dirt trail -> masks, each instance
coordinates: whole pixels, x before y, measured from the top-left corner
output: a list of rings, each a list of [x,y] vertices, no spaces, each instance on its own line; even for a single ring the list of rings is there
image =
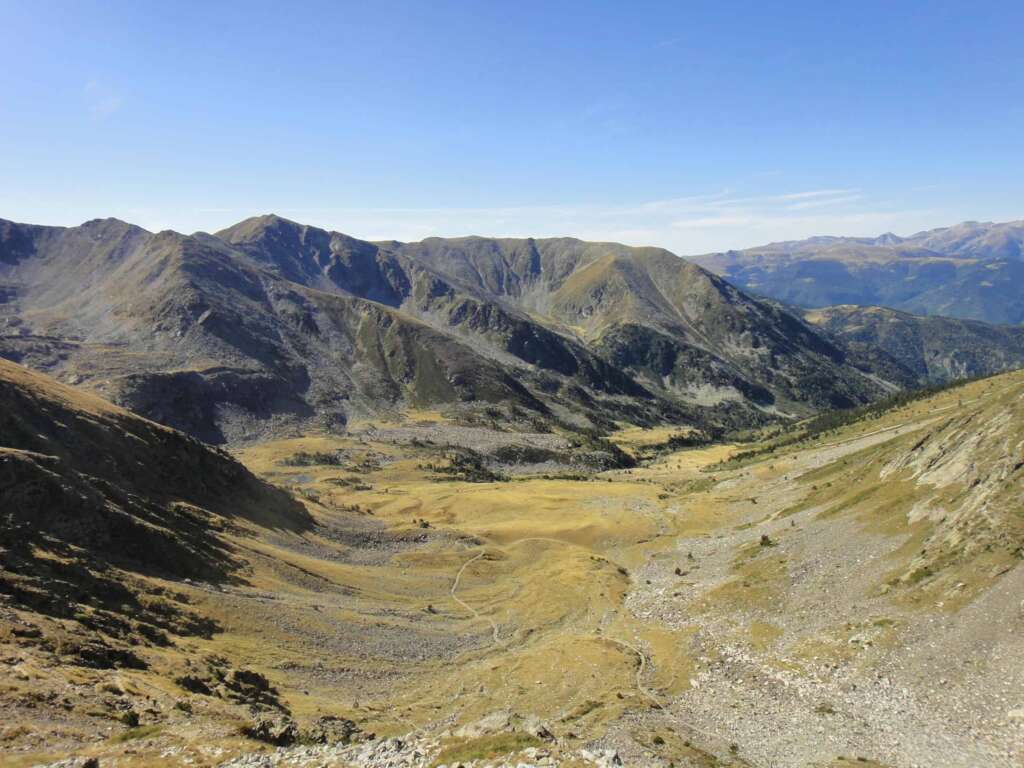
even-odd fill
[[[604,641],[620,647],[636,657],[639,661],[634,677],[637,692],[650,703],[653,710],[660,712],[668,709],[672,703],[671,699],[663,698],[647,687],[644,680],[651,663],[646,653],[638,646],[628,641],[594,630],[583,635],[599,641]],[[673,727],[684,729],[692,735],[694,743],[702,743],[703,748],[723,754],[727,754],[732,742],[723,734],[712,732],[681,716],[677,713],[673,713],[672,718]],[[508,640],[499,639],[497,625],[489,617],[482,614],[460,598],[456,594],[464,574],[469,566],[486,556],[486,550],[475,555],[461,565],[453,581],[450,593],[452,599],[475,618],[487,620],[491,624],[494,644],[507,648]],[[570,542],[550,537],[528,537],[510,542],[509,546],[533,542],[551,543],[563,546],[580,546]],[[763,768],[760,763],[747,758],[744,762],[753,768]]]
[[[456,595],[460,581],[466,569],[473,563],[485,556],[486,549],[464,563],[460,568],[453,582],[450,592],[452,599],[463,608],[472,614],[473,618],[486,620],[490,625],[492,629],[492,636],[494,644],[502,646],[506,645],[505,641],[499,638],[499,626],[488,616],[483,615]]]

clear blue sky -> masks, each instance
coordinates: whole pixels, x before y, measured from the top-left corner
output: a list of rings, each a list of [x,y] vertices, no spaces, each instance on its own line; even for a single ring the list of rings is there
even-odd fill
[[[111,214],[153,229],[213,230],[249,215],[269,211],[361,236],[412,239],[433,234],[565,234],[661,245],[688,254],[812,234],[904,233],[966,219],[1024,219],[1024,2],[659,3],[451,2],[268,3],[0,2],[0,217],[62,225]]]

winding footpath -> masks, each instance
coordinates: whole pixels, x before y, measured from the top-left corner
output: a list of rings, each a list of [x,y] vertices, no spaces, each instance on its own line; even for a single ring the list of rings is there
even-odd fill
[[[471,614],[474,618],[486,620],[490,625],[492,629],[492,636],[494,644],[503,646],[507,643],[499,638],[499,627],[490,617],[482,615],[475,609],[460,598],[456,594],[460,581],[466,569],[474,562],[480,559],[486,554],[486,549],[465,562],[460,568],[454,580],[450,591],[450,595],[455,602]]]

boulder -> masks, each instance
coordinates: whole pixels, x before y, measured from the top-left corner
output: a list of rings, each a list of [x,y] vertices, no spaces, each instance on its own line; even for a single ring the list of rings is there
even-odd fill
[[[365,740],[365,735],[356,723],[349,719],[332,716],[323,716],[316,719],[303,734],[305,741],[321,744],[348,744]]]
[[[267,717],[258,717],[243,731],[250,738],[278,746],[287,746],[293,744],[297,740],[299,731],[296,725],[290,718],[284,717],[271,718]]]
[[[454,730],[453,735],[459,738],[471,739],[502,732],[512,730],[513,716],[509,711],[504,710],[491,713],[477,721],[460,727]]]

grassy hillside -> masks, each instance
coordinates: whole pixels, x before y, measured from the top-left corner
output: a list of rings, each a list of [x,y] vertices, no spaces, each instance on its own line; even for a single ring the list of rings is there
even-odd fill
[[[213,636],[222,627],[181,588],[197,580],[220,589],[245,581],[245,543],[271,532],[295,535],[312,527],[308,511],[288,494],[256,478],[231,457],[188,436],[133,415],[102,400],[6,361],[0,361],[0,653],[5,661],[3,680],[4,742],[24,736],[22,750],[47,751],[109,736],[115,723],[132,727],[175,702],[164,693],[153,700],[153,685],[174,690],[172,680],[202,661],[188,643]],[[228,695],[259,705],[272,701],[259,678],[247,678],[240,658],[237,668],[220,663]],[[135,684],[127,684],[125,674],[135,675]],[[16,758],[5,749],[4,761]]]

